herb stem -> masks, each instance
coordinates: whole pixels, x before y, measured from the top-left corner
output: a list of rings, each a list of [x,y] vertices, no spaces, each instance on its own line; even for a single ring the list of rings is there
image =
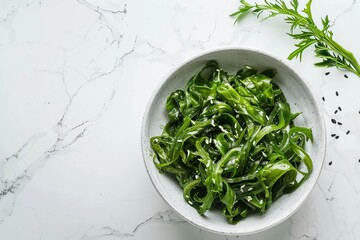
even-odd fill
[[[236,17],[236,21],[240,20],[246,13],[251,11],[259,16],[266,11],[270,14],[262,20],[264,20],[279,15],[286,15],[285,22],[291,25],[290,31],[289,35],[300,42],[294,45],[298,48],[288,56],[289,61],[299,57],[301,61],[303,51],[312,45],[315,45],[315,56],[323,60],[315,64],[316,66],[325,67],[337,67],[338,69],[350,71],[360,77],[360,64],[352,53],[343,47],[333,39],[333,32],[329,30],[330,26],[330,21],[327,16],[321,19],[322,23],[322,28],[320,28],[315,24],[311,10],[311,6],[312,0],[309,0],[301,13],[298,10],[299,5],[298,0],[290,0],[290,7],[282,0],[274,0],[274,4],[268,0],[264,0],[264,4],[259,4],[257,3],[251,4],[244,0],[240,0],[241,5],[237,12],[233,13],[231,16]],[[298,29],[300,33],[294,33],[294,29]]]
[[[342,46],[332,39],[325,35],[323,39],[322,39],[332,50],[334,52],[342,56],[349,62],[351,67],[349,68],[344,69],[347,70],[348,70],[360,77],[360,64],[351,52],[344,48]]]

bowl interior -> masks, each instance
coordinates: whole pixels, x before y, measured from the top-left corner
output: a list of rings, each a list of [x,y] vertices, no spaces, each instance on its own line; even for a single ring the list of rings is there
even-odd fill
[[[171,207],[176,212],[189,222],[201,228],[217,233],[231,235],[239,235],[253,233],[269,228],[283,221],[296,211],[308,196],[315,184],[321,170],[325,151],[325,132],[323,120],[318,104],[306,84],[296,73],[280,60],[257,50],[233,48],[215,50],[194,58],[176,69],[159,87],[154,93],[144,116],[142,134],[142,147],[145,164],[149,175],[154,185],[160,194]],[[277,74],[274,80],[282,89],[291,107],[291,112],[303,112],[295,121],[297,125],[313,128],[314,144],[307,143],[306,150],[313,159],[313,171],[309,178],[293,193],[287,194],[276,200],[264,215],[252,215],[235,225],[229,224],[221,213],[210,211],[206,213],[206,217],[200,216],[193,207],[187,204],[183,198],[182,190],[176,181],[166,174],[160,174],[153,163],[152,154],[149,139],[153,136],[160,135],[168,119],[165,109],[166,98],[174,90],[184,88],[190,77],[199,72],[208,60],[216,60],[224,70],[230,73],[234,73],[244,65],[252,66],[260,70],[270,68],[277,70]]]

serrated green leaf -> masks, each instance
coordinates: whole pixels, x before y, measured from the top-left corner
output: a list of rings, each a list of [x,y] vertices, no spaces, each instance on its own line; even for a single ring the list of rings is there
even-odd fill
[[[295,44],[298,48],[289,55],[288,59],[299,58],[301,60],[303,51],[310,46],[315,43],[315,55],[319,58],[325,59],[321,62],[316,64],[316,66],[334,66],[340,69],[351,71],[360,77],[360,64],[352,53],[333,40],[333,33],[330,29],[330,20],[327,15],[323,18],[321,20],[322,27],[320,29],[314,22],[311,8],[312,0],[308,0],[304,8],[300,13],[298,10],[299,4],[298,0],[290,0],[290,4],[289,6],[282,0],[264,0],[264,4],[259,4],[257,3],[251,4],[244,0],[240,0],[243,11],[247,12],[251,11],[255,13],[258,17],[265,12],[269,13],[262,21],[278,15],[285,15],[285,22],[290,25],[290,33],[287,34],[296,40],[300,40],[300,43]],[[239,11],[232,15],[232,16],[239,20],[244,14]],[[300,30],[300,33],[295,31]]]
[[[291,4],[296,12],[298,10],[298,6],[299,6],[298,0],[293,0],[292,2],[291,0]]]
[[[297,44],[298,48],[294,51],[288,56],[288,59],[291,60],[294,58],[298,58],[299,57],[301,62],[302,58],[302,54],[305,49],[310,46],[316,43],[316,41],[314,40],[308,40],[310,41],[306,41],[299,43],[301,44]]]

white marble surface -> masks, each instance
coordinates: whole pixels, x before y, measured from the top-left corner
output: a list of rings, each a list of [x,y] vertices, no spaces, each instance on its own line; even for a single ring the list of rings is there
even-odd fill
[[[294,41],[284,35],[288,28],[280,18],[260,23],[254,16],[249,16],[236,26],[228,16],[238,5],[237,0],[102,0],[1,0],[0,8],[0,239],[20,240],[95,239],[155,239],[237,239],[204,232],[188,224],[172,213],[151,184],[143,165],[140,148],[140,129],[143,111],[150,95],[155,86],[170,69],[188,57],[215,46],[234,45],[258,47],[285,59],[293,48]],[[289,63],[308,79],[320,98],[324,96],[323,109],[326,116],[328,146],[325,164],[317,185],[304,206],[287,221],[265,232],[242,238],[252,240],[268,239],[281,240],[329,239],[360,240],[360,78],[335,69],[319,69],[312,65],[315,61],[312,52],[307,51],[303,62],[293,61]],[[360,30],[355,26],[360,20],[360,4],[350,0],[314,0],[313,9],[315,17],[327,14],[335,21],[333,27],[335,38],[360,58]],[[342,126],[331,124],[332,117],[341,122]],[[339,105],[343,109],[334,114]],[[340,135],[336,140],[331,134]]]

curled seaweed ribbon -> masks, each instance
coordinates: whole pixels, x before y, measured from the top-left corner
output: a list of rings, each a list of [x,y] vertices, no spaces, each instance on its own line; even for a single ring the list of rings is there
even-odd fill
[[[202,215],[212,208],[221,210],[228,222],[233,224],[246,217],[249,213],[256,212],[264,213],[277,198],[298,188],[308,177],[312,170],[312,160],[304,150],[305,142],[312,139],[312,133],[311,129],[295,126],[293,121],[300,113],[292,114],[290,108],[282,91],[272,80],[277,73],[271,69],[260,72],[250,67],[245,67],[239,70],[235,75],[231,75],[221,69],[216,61],[209,61],[203,69],[189,80],[185,90],[176,90],[168,96],[166,104],[169,120],[165,127],[161,136],[152,137],[150,141],[154,153],[154,163],[159,170],[172,175],[176,178],[183,190],[184,199]]]

